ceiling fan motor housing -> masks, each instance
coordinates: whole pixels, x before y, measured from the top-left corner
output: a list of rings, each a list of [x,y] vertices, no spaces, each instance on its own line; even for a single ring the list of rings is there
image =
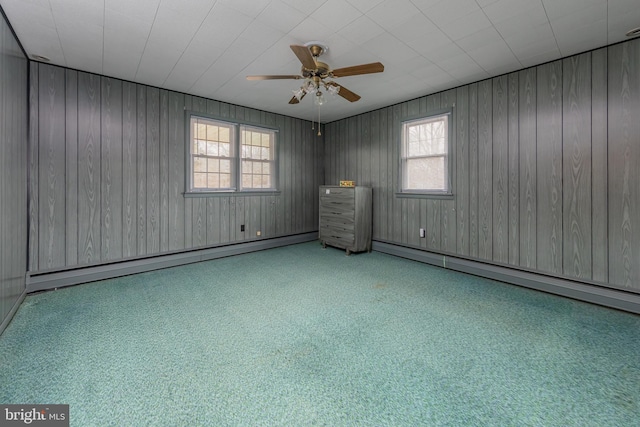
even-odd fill
[[[320,61],[316,61],[316,68],[312,70],[308,69],[303,66],[301,73],[303,77],[307,78],[318,77],[322,79],[329,77],[330,73],[330,67],[325,63]]]

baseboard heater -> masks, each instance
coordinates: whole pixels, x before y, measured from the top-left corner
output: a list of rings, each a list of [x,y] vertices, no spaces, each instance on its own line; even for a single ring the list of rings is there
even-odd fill
[[[540,274],[446,255],[429,252],[422,250],[378,241],[374,241],[372,245],[373,250],[457,271],[550,293],[629,312],[640,314],[640,294],[593,284],[555,277]]]
[[[45,272],[28,273],[26,281],[26,292],[30,293],[58,288],[150,271],[236,255],[284,246],[311,241],[318,239],[318,232],[306,233],[227,245],[159,255],[114,263]]]

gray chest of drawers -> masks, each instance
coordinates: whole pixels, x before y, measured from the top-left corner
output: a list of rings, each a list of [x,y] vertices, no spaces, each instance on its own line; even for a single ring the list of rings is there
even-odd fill
[[[359,186],[354,187],[320,186],[319,219],[319,238],[324,247],[328,245],[345,249],[348,255],[352,252],[371,251],[372,216],[371,212],[372,206],[372,188]]]

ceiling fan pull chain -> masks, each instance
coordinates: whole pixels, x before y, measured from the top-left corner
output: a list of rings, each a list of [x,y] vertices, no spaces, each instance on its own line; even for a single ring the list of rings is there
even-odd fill
[[[318,131],[317,136],[321,136],[321,132],[320,117],[320,111],[321,109],[319,104],[318,109]]]

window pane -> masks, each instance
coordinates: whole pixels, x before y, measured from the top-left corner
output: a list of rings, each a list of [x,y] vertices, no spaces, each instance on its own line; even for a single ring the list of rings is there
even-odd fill
[[[242,174],[242,187],[245,188],[250,188],[251,186],[252,178],[251,174]]]
[[[270,160],[270,152],[269,148],[262,148],[261,150],[261,154],[260,158],[263,160]]]
[[[209,173],[208,176],[208,188],[219,188],[219,174],[215,173]]]
[[[405,166],[406,167],[404,176],[405,180],[404,189],[425,190],[436,190],[443,191],[447,189],[445,185],[445,157],[433,157],[431,158],[407,159]]]
[[[264,174],[270,175],[271,173],[271,164],[269,163],[263,163],[262,172]]]
[[[220,127],[219,130],[219,135],[218,140],[221,142],[230,142],[230,129],[227,127]]]
[[[408,122],[403,125],[401,166],[403,190],[442,191],[448,191],[449,174],[448,167],[448,150],[449,146],[448,135],[448,113],[416,121]]]
[[[229,174],[222,174],[221,172],[220,177],[220,188],[230,188],[231,186],[231,175]]]
[[[207,141],[207,154],[210,156],[218,156],[218,143],[216,142]]]
[[[199,157],[195,157],[194,160],[194,172],[206,172],[207,170],[206,159]]]
[[[271,188],[271,180],[269,175],[262,175],[262,188]]]
[[[265,134],[262,134],[262,138],[261,145],[264,147],[270,147],[271,135],[267,133],[263,133]]]
[[[221,172],[230,174],[231,170],[231,161],[229,160],[220,159],[220,170]]]
[[[230,144],[228,143],[220,143],[219,146],[219,153],[218,155],[222,157],[230,157]]]
[[[206,188],[207,182],[207,174],[205,173],[194,173],[194,188]]]
[[[256,132],[252,132],[252,134],[251,145],[258,146],[260,146],[261,145],[261,141],[262,133]]]
[[[253,178],[253,188],[262,188],[262,184],[261,175],[254,175]]]
[[[207,127],[207,139],[211,141],[218,141],[219,130],[219,126],[209,125]]]
[[[197,121],[195,123],[195,130],[196,138],[199,139],[205,140],[207,137],[207,126],[204,124]]]
[[[208,172],[219,172],[219,165],[220,161],[217,159],[209,159],[208,158],[207,163]]]
[[[253,165],[253,171],[252,169],[253,174],[262,174],[262,164],[259,162],[254,162]]]
[[[261,155],[261,148],[258,146],[254,146],[252,147],[251,158],[256,159],[260,159]]]
[[[205,155],[207,149],[205,140],[196,140],[197,150],[195,154],[201,154]]]

